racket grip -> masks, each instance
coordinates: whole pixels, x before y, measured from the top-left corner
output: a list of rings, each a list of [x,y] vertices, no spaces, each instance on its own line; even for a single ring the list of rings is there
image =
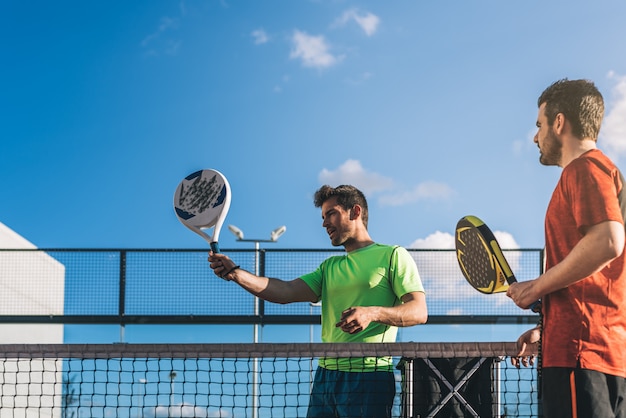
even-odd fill
[[[536,313],[540,313],[541,311],[542,305],[540,300],[537,300],[527,308]]]
[[[220,253],[220,250],[218,242],[211,242],[210,245],[211,249],[213,253]]]

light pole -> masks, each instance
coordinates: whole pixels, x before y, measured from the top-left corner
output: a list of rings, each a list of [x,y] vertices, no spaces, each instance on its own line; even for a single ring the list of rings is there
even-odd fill
[[[238,242],[253,242],[255,246],[255,251],[254,274],[259,277],[260,271],[260,242],[270,243],[277,242],[278,238],[286,232],[286,226],[281,226],[271,231],[269,239],[246,239],[242,230],[234,225],[228,225],[229,231],[234,234]],[[255,418],[258,416],[258,394],[258,359],[254,358],[253,361],[252,403],[252,417]],[[258,343],[260,339],[259,336],[259,326],[256,322],[253,327],[253,339],[254,343]],[[259,301],[258,297],[254,297],[254,315],[259,316]]]
[[[238,242],[253,242],[255,246],[255,251],[254,274],[258,276],[260,273],[260,242],[269,243],[277,242],[278,238],[286,232],[286,226],[281,226],[271,231],[269,239],[246,239],[242,230],[234,225],[228,225],[229,231],[234,234]],[[254,314],[259,315],[259,307],[258,298],[255,296],[255,303]],[[255,343],[259,342],[258,335],[258,331],[255,325],[254,340]]]

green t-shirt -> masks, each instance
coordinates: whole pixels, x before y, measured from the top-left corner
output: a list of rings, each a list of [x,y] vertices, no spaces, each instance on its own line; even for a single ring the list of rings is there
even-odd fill
[[[346,333],[334,325],[340,320],[342,311],[352,306],[380,306],[391,307],[400,304],[400,298],[406,293],[424,290],[416,264],[406,249],[377,243],[339,256],[329,257],[313,272],[300,277],[315,293],[322,302],[322,342],[395,342],[397,334],[397,327],[373,322],[364,330],[355,334]],[[320,366],[336,370],[355,371],[380,370],[391,369],[391,359],[385,358],[373,359],[354,359],[348,363],[341,361],[337,363],[337,359],[320,359]]]

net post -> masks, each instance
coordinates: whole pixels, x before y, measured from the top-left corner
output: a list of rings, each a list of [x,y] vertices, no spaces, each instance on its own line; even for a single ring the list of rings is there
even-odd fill
[[[120,320],[120,342],[124,342],[125,323],[124,319],[125,313],[125,299],[126,277],[127,254],[126,250],[120,250],[119,283],[119,294],[118,313]]]

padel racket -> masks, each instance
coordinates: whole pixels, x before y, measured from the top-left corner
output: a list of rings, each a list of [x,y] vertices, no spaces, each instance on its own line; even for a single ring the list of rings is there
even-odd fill
[[[229,209],[231,200],[230,186],[225,176],[216,170],[210,169],[205,169],[190,174],[181,181],[174,194],[174,208],[176,215],[182,224],[206,240],[215,254],[220,252],[218,243],[219,235]],[[214,227],[212,235],[208,235],[204,230]]]
[[[486,294],[505,292],[511,284],[517,281],[494,235],[487,225],[476,216],[465,216],[457,222],[455,242],[457,259],[461,270],[467,281],[477,290]],[[538,313],[540,309],[540,302],[536,301],[528,308]]]

